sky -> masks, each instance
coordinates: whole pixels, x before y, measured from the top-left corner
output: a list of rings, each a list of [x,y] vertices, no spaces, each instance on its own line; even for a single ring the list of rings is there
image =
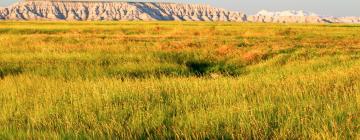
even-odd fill
[[[360,16],[360,0],[140,0],[146,2],[172,2],[191,3],[208,4],[215,7],[223,8],[236,11],[240,11],[244,12],[248,14],[254,14],[258,11],[263,10],[275,11],[290,10],[304,10],[309,12],[313,12],[323,16]],[[19,0],[0,0],[0,7],[5,7]],[[126,0],[129,1],[140,1],[138,0]]]

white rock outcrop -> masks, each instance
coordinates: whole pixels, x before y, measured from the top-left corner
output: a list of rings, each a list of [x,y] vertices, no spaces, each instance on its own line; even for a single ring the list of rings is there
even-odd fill
[[[286,11],[274,12],[264,10],[260,10],[257,14],[250,16],[248,16],[247,21],[252,22],[276,23],[360,23],[359,17],[323,17],[311,12],[306,12],[302,10],[298,11],[290,10]]]
[[[5,8],[0,8],[0,19],[7,20],[75,20],[82,21],[105,20],[167,20],[190,21],[232,21],[241,22],[246,21],[246,15],[240,12],[234,12],[223,9],[211,7],[207,5],[184,4],[164,3],[140,2],[128,2],[84,1],[31,1],[21,2]]]
[[[274,23],[325,23],[321,17],[314,13],[307,12],[300,10],[302,11],[290,11],[272,12],[264,10],[261,11],[260,10],[257,14],[250,16],[249,16],[247,20],[251,22],[262,22],[269,23],[267,22]]]

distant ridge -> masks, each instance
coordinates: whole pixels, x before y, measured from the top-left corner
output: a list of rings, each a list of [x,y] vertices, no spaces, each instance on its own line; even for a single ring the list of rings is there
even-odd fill
[[[294,10],[278,11],[273,12],[273,11],[262,10],[260,11],[255,15],[260,16],[318,16],[318,15],[314,13],[301,10],[298,11]]]
[[[116,21],[131,21],[135,20],[148,21],[219,21],[242,22],[286,23],[360,23],[360,17],[323,17],[311,12],[307,12],[302,10],[298,11],[291,10],[275,12],[264,10],[259,11],[257,14],[248,16],[241,12],[227,10],[220,8],[215,8],[208,5],[194,4],[186,4],[163,2],[131,2],[119,1],[89,0],[24,0],[26,1],[16,3],[7,7],[0,8],[0,20],[64,20],[87,21],[107,20]]]
[[[360,23],[360,18],[358,17],[331,17],[319,16],[318,14],[301,10],[297,11],[294,10],[278,11],[273,12],[273,11],[262,10],[260,11],[254,15],[250,16],[248,16],[247,21],[252,22],[260,22],[269,23],[267,22],[276,23]]]

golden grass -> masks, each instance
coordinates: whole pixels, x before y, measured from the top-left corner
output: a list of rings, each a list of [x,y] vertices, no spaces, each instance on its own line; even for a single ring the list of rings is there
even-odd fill
[[[223,139],[360,139],[360,133],[360,44],[360,27],[356,25],[331,25],[234,23],[181,22],[0,22],[0,139]]]

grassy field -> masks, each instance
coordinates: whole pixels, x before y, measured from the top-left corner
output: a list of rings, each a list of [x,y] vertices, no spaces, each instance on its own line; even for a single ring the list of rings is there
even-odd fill
[[[126,139],[360,139],[360,25],[327,25],[235,23],[176,22],[0,22],[0,139],[111,139],[115,138]]]

